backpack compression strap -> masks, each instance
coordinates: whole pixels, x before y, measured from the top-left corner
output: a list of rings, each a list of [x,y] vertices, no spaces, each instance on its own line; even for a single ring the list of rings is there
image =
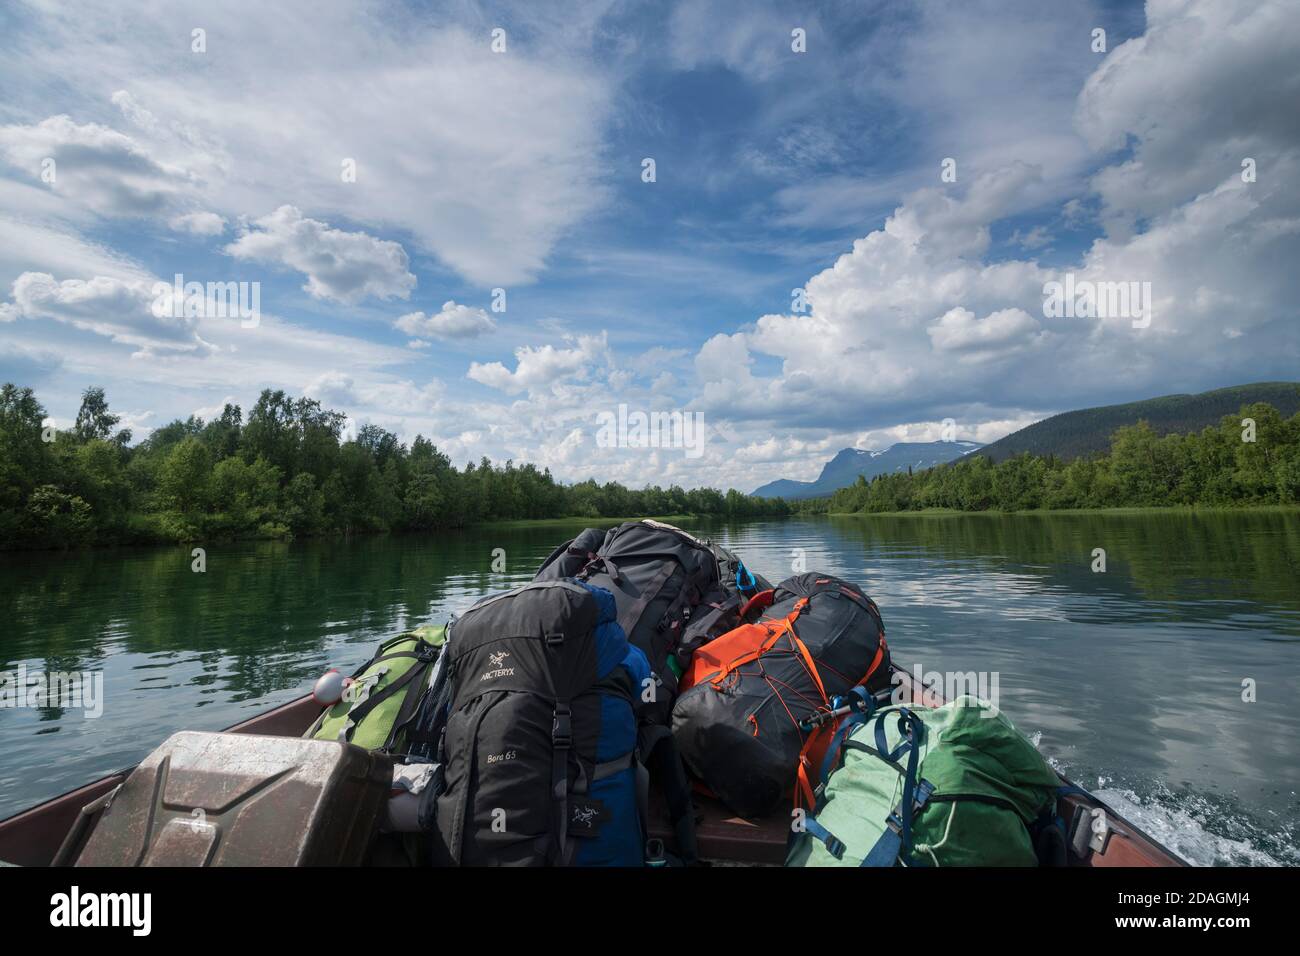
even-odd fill
[[[552,764],[552,794],[555,812],[553,829],[552,858],[553,865],[561,865],[566,862],[568,813],[567,801],[568,789],[568,753],[572,743],[571,722],[571,711],[568,703],[556,700],[553,715],[552,740],[553,757]]]
[[[438,650],[430,645],[421,642],[415,651],[394,653],[378,658],[365,666],[369,668],[386,661],[402,658],[415,658],[417,662],[398,678],[381,690],[373,691],[348,711],[346,724],[341,733],[340,739],[350,739],[352,730],[377,706],[415,682],[417,687],[438,655]],[[394,734],[390,733],[384,749],[392,745]],[[400,729],[401,720],[394,727]],[[402,710],[407,710],[404,702]]]
[[[886,758],[894,762],[906,752],[908,757],[901,802],[887,818],[885,830],[860,865],[864,867],[892,867],[903,853],[910,851],[912,844],[912,825],[915,814],[922,809],[933,792],[933,784],[917,778],[921,749],[925,742],[926,732],[924,723],[909,708],[899,708],[899,730],[905,739]],[[878,721],[876,727],[876,741],[882,756],[887,747],[882,719]]]

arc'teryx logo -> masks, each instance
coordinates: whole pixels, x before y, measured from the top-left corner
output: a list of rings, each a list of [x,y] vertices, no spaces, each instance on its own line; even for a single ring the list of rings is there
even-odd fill
[[[511,656],[508,652],[493,652],[489,654],[490,669],[483,674],[479,681],[485,681],[490,679],[508,676],[512,676],[514,672],[514,667],[503,667],[505,659]]]

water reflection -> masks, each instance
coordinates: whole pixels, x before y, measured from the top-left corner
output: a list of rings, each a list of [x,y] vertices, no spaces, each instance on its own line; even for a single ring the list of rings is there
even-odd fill
[[[856,579],[880,602],[897,660],[937,671],[999,671],[1003,706],[1051,759],[1089,785],[1102,777],[1137,800],[1158,800],[1171,813],[1199,813],[1215,856],[1242,841],[1271,859],[1300,862],[1295,843],[1300,670],[1300,514],[1274,513],[819,519],[695,525],[737,549],[749,564],[775,581],[789,574],[800,550],[807,567]],[[296,543],[257,543],[209,548],[206,574],[192,573],[188,548],[124,549],[73,554],[0,555],[0,669],[103,670],[107,707],[98,721],[55,708],[0,711],[0,816],[139,759],[168,734],[183,727],[215,729],[303,692],[326,666],[355,667],[385,635],[462,610],[483,594],[525,581],[553,547],[583,525],[478,529],[436,537],[388,537]],[[1090,571],[1093,548],[1106,549],[1107,573]],[[1241,682],[1258,681],[1258,702],[1242,702]],[[507,572],[490,571],[495,548],[506,550]]]

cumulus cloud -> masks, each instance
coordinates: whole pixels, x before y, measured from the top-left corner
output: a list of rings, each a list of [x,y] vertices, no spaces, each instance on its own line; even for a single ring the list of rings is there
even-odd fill
[[[996,311],[981,319],[965,308],[957,307],[948,311],[926,330],[935,348],[942,351],[988,352],[993,350],[1003,355],[1006,350],[1025,344],[1028,338],[1039,330],[1039,323],[1022,309],[1014,308]]]
[[[87,280],[75,279],[58,280],[46,273],[25,272],[13,283],[10,302],[0,306],[6,319],[50,320],[70,325],[108,338],[115,342],[135,346],[140,355],[175,353],[204,354],[211,348],[197,333],[198,320],[190,316],[174,317],[168,308],[154,308],[158,301],[151,284],[142,282],[126,282],[112,277],[98,276]]]
[[[779,475],[807,478],[837,449],[933,439],[948,416],[962,437],[986,441],[1059,409],[1295,374],[1300,145],[1291,107],[1300,88],[1300,42],[1283,3],[1158,2],[1147,5],[1145,32],[1099,56],[1089,52],[1090,6],[1050,11],[1032,0],[922,2],[897,29],[810,31],[810,56],[789,54],[789,25],[766,4],[750,19],[729,16],[735,3],[678,9],[650,53],[683,70],[729,69],[760,115],[754,140],[734,144],[735,166],[771,177],[770,200],[746,193],[734,261],[698,252],[564,251],[585,277],[669,276],[718,295],[717,315],[742,315],[733,325],[619,328],[617,344],[643,353],[622,362],[603,337],[589,335],[482,356],[467,369],[474,386],[441,391],[405,376],[440,359],[411,351],[482,324],[469,306],[402,315],[404,348],[267,318],[256,332],[202,324],[212,356],[163,351],[138,374],[153,392],[135,405],[160,408],[184,394],[192,408],[235,393],[248,405],[264,385],[325,396],[360,420],[433,436],[459,462],[485,454],[551,466],[562,477],[750,488]],[[163,42],[189,29],[185,13],[160,8],[113,49],[94,41],[119,14],[42,7],[23,22],[51,58],[19,92],[60,79],[74,120],[64,139],[137,164],[137,195],[49,190],[31,173],[29,149],[49,111],[15,100],[17,189],[0,183],[0,245],[6,271],[137,280],[139,268],[71,232],[100,216],[156,208],[161,226],[203,209],[243,227],[228,239],[250,259],[301,271],[313,296],[339,301],[410,294],[407,254],[430,257],[479,288],[529,281],[542,271],[560,236],[605,202],[612,78],[572,29],[535,12],[503,58],[489,53],[478,28],[353,5],[307,9],[237,0],[211,15],[209,36],[240,35],[221,49],[223,71],[194,70]],[[668,449],[600,449],[592,439],[593,414],[619,404],[704,411],[710,440],[698,461]],[[1047,318],[1042,286],[1069,273],[1079,281],[1150,281],[1155,304],[1151,327],[1136,330],[1127,318]],[[714,176],[722,200],[738,178],[708,149],[696,168],[682,149],[674,176]],[[628,300],[570,317],[563,328],[598,328],[620,312],[652,311],[611,282],[606,288]],[[110,339],[83,334],[63,358],[67,368],[104,367]],[[750,303],[785,301],[786,289],[808,275],[809,312],[767,315]],[[0,305],[0,334],[16,340],[33,317],[16,296]],[[656,101],[628,93],[631,117],[657,133]],[[959,182],[937,186],[937,158],[957,153]],[[778,287],[767,263],[816,262]],[[821,246],[789,227],[830,225],[835,233]],[[731,226],[723,204],[686,226]],[[341,182],[339,163],[356,159],[357,181]],[[810,104],[827,89],[839,92],[821,114]],[[1245,157],[1257,161],[1258,181],[1240,179]],[[399,236],[401,259],[378,238]],[[574,270],[552,288],[572,291]],[[838,61],[844,83],[825,83]],[[108,89],[117,112],[100,113]],[[861,70],[886,59],[898,69]]]
[[[538,347],[525,346],[515,349],[516,368],[512,371],[499,362],[472,363],[467,374],[473,381],[513,394],[541,391],[571,378],[582,379],[587,377],[596,366],[605,364],[608,359],[607,335],[602,332],[599,336],[589,335],[578,336],[575,347],[557,348],[549,344]]]
[[[407,298],[418,281],[409,270],[409,258],[399,242],[379,239],[364,232],[345,232],[316,219],[306,218],[295,206],[283,205],[270,214],[252,222],[236,240],[225,247],[224,251],[235,258],[284,266],[303,273],[307,279],[304,289],[314,297],[352,304],[366,296]]]
[[[1100,170],[1093,183],[1103,203],[1103,222],[1116,238],[1127,238],[1144,216],[1160,215],[1213,189],[1240,171],[1243,158],[1256,158],[1266,169],[1300,147],[1300,127],[1295,123],[1296,98],[1300,93],[1300,39],[1295,28],[1297,9],[1290,1],[1239,4],[1202,0],[1147,5],[1147,32],[1115,48],[1089,78],[1078,98],[1074,121],[1094,151],[1103,152],[1131,149],[1131,155]],[[1277,168],[1260,176],[1262,185],[1277,177]]]
[[[452,300],[447,300],[438,313],[427,315],[423,311],[409,313],[397,318],[395,328],[417,338],[452,339],[472,339],[495,330],[495,323],[483,309],[459,304]]]
[[[1292,186],[1300,172],[1300,127],[1284,113],[1300,88],[1300,34],[1286,28],[1283,2],[1247,7],[1191,0],[1148,6],[1148,32],[1115,48],[1079,92],[1076,122],[1096,152],[1097,172],[1066,210],[1074,222],[1088,203],[1099,205],[1107,231],[1074,260],[1049,267],[1034,259],[1008,258],[991,244],[992,226],[1022,213],[1039,195],[1043,168],[1014,159],[946,188],[926,188],[909,195],[886,221],[807,283],[808,313],[762,316],[751,330],[708,340],[696,360],[706,410],[740,410],[757,424],[883,427],[905,416],[943,418],[976,407],[989,420],[1018,420],[1027,409],[1065,408],[1292,374],[1298,357],[1293,304],[1300,296],[1300,276],[1286,263],[1300,259],[1300,196]],[[1079,282],[1149,282],[1154,315],[1149,328],[1134,328],[1132,317],[1046,319],[1043,286],[1070,273]],[[1243,182],[1241,158],[1253,155],[1260,165],[1257,182]],[[778,370],[760,376],[756,357],[777,361]],[[1248,104],[1243,117],[1230,103]]]

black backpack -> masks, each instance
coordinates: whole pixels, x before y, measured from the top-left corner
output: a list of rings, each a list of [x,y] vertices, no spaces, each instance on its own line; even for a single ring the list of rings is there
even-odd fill
[[[556,549],[544,562],[534,578],[539,581],[575,577],[612,592],[618,608],[618,620],[630,642],[644,651],[656,679],[655,692],[642,713],[649,723],[667,724],[676,693],[678,676],[696,647],[740,624],[742,610],[753,595],[771,587],[762,577],[749,571],[735,555],[720,546],[665,523],[647,519],[621,524],[607,531],[588,529]]]
[[[809,573],[789,578],[755,604],[772,599],[759,622],[740,626],[696,652],[673,710],[672,727],[677,749],[687,769],[738,815],[757,818],[791,805],[797,789],[807,804],[816,772],[836,724],[823,718],[852,687],[861,685],[873,692],[890,684],[890,660],[879,609],[857,586],[825,574]]]
[[[480,601],[451,625],[442,659],[445,663],[445,723],[437,753],[442,775],[434,814],[433,857],[436,865],[642,865],[645,859],[644,774],[637,761],[637,705],[650,669],[641,651],[628,643],[616,620],[614,599],[607,591],[571,579],[533,583]]]

